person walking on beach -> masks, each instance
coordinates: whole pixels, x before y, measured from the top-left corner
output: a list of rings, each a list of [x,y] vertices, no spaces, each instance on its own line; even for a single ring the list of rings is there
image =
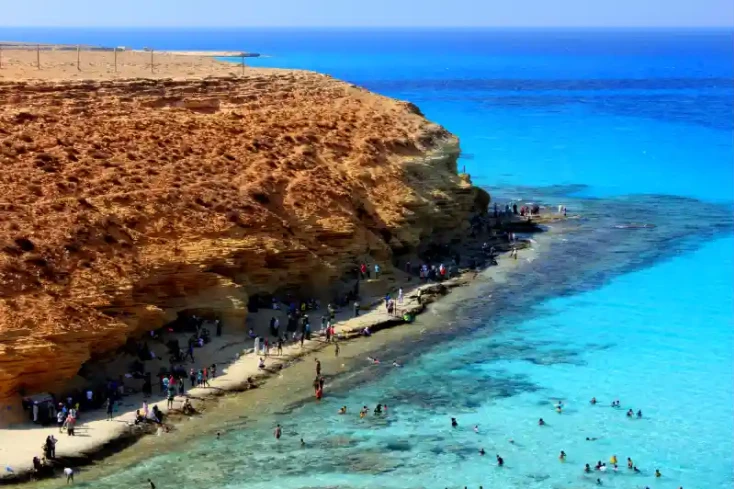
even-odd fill
[[[321,362],[317,359],[315,359],[316,376],[319,377],[321,374]]]
[[[63,430],[63,426],[65,421],[65,414],[63,410],[59,410],[57,413],[57,423],[59,428],[59,432],[60,434]]]
[[[403,304],[403,300],[404,298],[403,293],[403,289],[401,288],[399,288],[398,293],[398,304]]]
[[[107,420],[112,420],[113,416],[114,405],[114,401],[112,397],[108,397],[107,402],[107,407],[106,411],[107,415]]]
[[[202,371],[203,386],[208,387],[209,387],[208,378],[208,371],[207,367],[204,367],[204,369]]]
[[[167,408],[169,409],[173,409],[173,405],[175,396],[175,387],[171,387],[168,391],[167,400]]]
[[[340,349],[338,342],[335,341],[335,357],[338,357],[339,355],[339,347]]]
[[[283,352],[283,341],[282,337],[278,337],[277,346],[277,354],[278,356],[282,356]]]
[[[359,302],[355,301],[353,306],[354,312],[354,316],[355,318],[359,316],[359,312],[360,308]]]
[[[278,440],[281,438],[282,432],[281,426],[278,424],[275,429],[274,434],[274,435],[277,441]]]
[[[69,414],[66,420],[67,434],[67,436],[75,436],[74,427],[75,429],[76,418],[75,418],[70,414]]]

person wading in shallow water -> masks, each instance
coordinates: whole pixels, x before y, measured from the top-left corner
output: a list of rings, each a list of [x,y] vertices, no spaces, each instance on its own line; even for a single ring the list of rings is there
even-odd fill
[[[274,434],[274,435],[277,441],[278,440],[281,438],[282,432],[281,426],[278,424],[275,429]]]
[[[152,479],[148,479],[147,482],[149,483],[150,489],[156,489],[156,488],[155,484],[150,480]]]

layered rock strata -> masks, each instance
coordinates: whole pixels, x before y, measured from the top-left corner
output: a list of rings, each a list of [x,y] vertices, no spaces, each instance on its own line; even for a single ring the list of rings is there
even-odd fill
[[[293,289],[309,294],[323,291],[365,259],[388,267],[395,254],[411,254],[425,241],[449,241],[465,232],[470,214],[486,208],[490,197],[457,172],[458,141],[446,130],[426,120],[414,105],[382,97],[320,74],[274,70],[245,77],[192,80],[148,80],[0,83],[0,404],[17,406],[19,394],[58,390],[91,358],[119,348],[127,339],[159,327],[186,309],[215,310],[229,327],[242,326],[249,295]]]

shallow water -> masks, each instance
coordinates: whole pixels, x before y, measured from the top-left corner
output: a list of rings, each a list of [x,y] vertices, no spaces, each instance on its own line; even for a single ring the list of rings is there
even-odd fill
[[[274,56],[252,64],[318,69],[378,91],[416,102],[428,116],[460,136],[465,154],[460,163],[496,197],[562,203],[584,217],[557,226],[543,255],[504,283],[482,285],[456,308],[438,307],[427,320],[446,325],[381,349],[380,358],[404,362],[402,369],[367,366],[332,380],[324,403],[302,402],[253,413],[245,428],[231,428],[219,442],[207,435],[123,468],[109,467],[99,478],[81,484],[102,489],[136,486],[151,476],[159,486],[180,488],[445,487],[563,488],[592,486],[597,476],[609,487],[673,487],[728,488],[734,485],[732,332],[734,157],[732,138],[732,32],[697,31],[675,32],[610,31],[492,32],[461,31],[401,32],[222,31],[218,32],[82,31],[74,42],[186,49],[241,49],[243,44]],[[582,464],[606,461],[615,453],[621,462],[619,473],[584,477]],[[360,420],[355,412],[365,403],[372,407],[380,401],[390,405],[387,417]],[[69,32],[47,30],[39,41],[68,41]],[[278,421],[286,428],[286,438],[275,444],[271,430]],[[652,229],[615,229],[629,222],[656,224]],[[624,461],[630,455],[643,474],[629,474]],[[626,419],[627,408],[643,410],[643,419]],[[564,414],[556,414],[551,404],[559,398],[565,402]],[[346,403],[353,414],[341,417],[334,412]],[[507,464],[497,469],[493,457],[500,453]],[[609,408],[611,399],[621,399],[622,410]],[[18,33],[0,31],[6,38],[23,39]],[[450,428],[450,416],[459,418],[459,429]],[[651,477],[655,467],[664,473],[661,481]],[[557,460],[560,449],[569,455],[565,464]],[[593,395],[601,401],[596,407],[587,403]],[[541,416],[549,426],[536,425]]]

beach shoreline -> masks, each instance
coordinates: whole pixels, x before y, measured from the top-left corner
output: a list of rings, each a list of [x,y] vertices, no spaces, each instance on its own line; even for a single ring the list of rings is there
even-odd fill
[[[82,420],[76,430],[82,437],[59,435],[57,426],[43,428],[24,426],[20,429],[3,430],[7,435],[33,441],[23,443],[10,454],[3,454],[6,468],[0,484],[24,484],[32,480],[32,457],[42,455],[41,445],[46,436],[55,435],[60,438],[53,466],[54,470],[72,467],[76,468],[90,465],[126,450],[156,431],[150,423],[140,426],[135,425],[135,409],[127,408],[108,422],[103,409],[83,414],[89,421]],[[259,392],[271,390],[270,381],[280,376],[292,366],[311,359],[333,345],[324,341],[322,334],[318,331],[313,339],[305,342],[302,348],[296,341],[285,346],[282,356],[268,356],[265,370],[258,369],[258,356],[249,348],[245,349],[240,357],[224,368],[222,375],[210,380],[210,387],[197,387],[189,390],[185,396],[177,396],[172,410],[167,409],[165,397],[149,404],[151,409],[155,405],[163,412],[172,431],[163,438],[176,437],[180,423],[188,419],[179,409],[186,397],[191,402],[201,423],[206,423],[207,411],[218,409],[211,403],[226,396],[243,395],[245,391],[252,391],[251,379]],[[469,285],[502,280],[503,276],[538,250],[533,249],[534,240],[522,241],[518,251],[518,259],[513,259],[510,252],[499,254],[496,265],[485,268],[481,271],[466,271],[442,282],[416,283],[412,288],[404,290],[404,300],[399,316],[387,314],[382,300],[357,317],[342,319],[334,324],[340,345],[352,344],[355,339],[366,340],[358,342],[367,349],[373,341],[361,333],[368,326],[372,333],[410,323],[403,319],[402,314],[409,314],[417,318],[432,304],[448,304],[452,302],[452,291]],[[8,445],[0,438],[0,447]],[[130,406],[130,399],[124,405]]]

